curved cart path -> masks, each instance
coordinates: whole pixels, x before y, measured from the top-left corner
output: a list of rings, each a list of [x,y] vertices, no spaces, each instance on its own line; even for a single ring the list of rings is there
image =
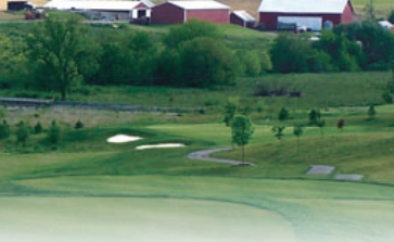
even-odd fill
[[[236,166],[243,165],[253,165],[253,163],[227,159],[215,158],[210,157],[212,154],[225,151],[230,151],[233,149],[229,148],[218,148],[214,149],[198,151],[188,154],[187,157],[189,159],[195,160],[208,161],[225,164],[236,165]]]

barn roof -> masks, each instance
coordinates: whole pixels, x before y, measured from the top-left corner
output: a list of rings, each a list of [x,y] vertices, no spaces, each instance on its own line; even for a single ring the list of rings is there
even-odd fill
[[[393,28],[394,26],[391,22],[387,21],[380,21],[378,22],[380,26],[388,28]]]
[[[259,12],[267,12],[290,13],[329,13],[327,14],[334,13],[343,13],[347,4],[350,0],[263,0],[259,8]]]
[[[99,10],[122,11],[128,11],[138,6],[139,4],[143,3],[150,8],[154,5],[150,1],[146,0],[138,1],[95,1],[73,0],[53,0],[44,5],[45,8],[49,8],[61,10],[69,10],[73,9],[82,10]]]
[[[234,11],[233,14],[237,16],[246,22],[252,22],[256,21],[256,19],[246,11],[242,10],[238,10],[240,11]]]
[[[201,1],[170,1],[168,2],[174,5],[186,10],[197,10],[216,9],[230,9],[230,7],[228,6],[215,1],[208,0],[205,0]]]

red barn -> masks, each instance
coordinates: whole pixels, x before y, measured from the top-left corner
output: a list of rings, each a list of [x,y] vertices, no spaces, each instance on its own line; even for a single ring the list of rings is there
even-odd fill
[[[239,25],[245,27],[250,27],[250,28],[254,27],[255,23],[256,23],[256,19],[251,15],[247,12],[243,10],[239,10],[241,11],[235,11],[231,13],[230,18],[230,23],[235,25]]]
[[[157,5],[152,8],[151,22],[154,24],[179,24],[184,23],[191,19],[193,19],[215,23],[225,24],[229,24],[230,11],[229,7],[220,3],[213,1],[205,0],[207,1],[170,1]]]
[[[354,9],[350,1],[351,0],[263,0],[259,8],[260,22],[266,29],[273,30],[277,29],[280,24],[295,24],[315,31],[319,31],[323,28],[329,28],[341,24],[351,23],[354,18]]]

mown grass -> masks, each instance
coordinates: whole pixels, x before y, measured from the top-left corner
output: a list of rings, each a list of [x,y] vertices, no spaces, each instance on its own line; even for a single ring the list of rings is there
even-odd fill
[[[217,178],[150,176],[120,177],[92,176],[90,177],[82,177],[27,180],[17,182],[17,184],[49,194],[76,194],[88,196],[113,196],[149,197],[158,202],[157,198],[164,197],[182,199],[205,200],[240,204],[275,211],[284,217],[290,224],[295,237],[295,241],[321,241],[328,242],[341,240],[346,241],[386,241],[393,237],[390,226],[394,218],[388,211],[393,208],[392,187],[349,183],[342,183],[322,181],[268,180]],[[288,228],[286,222],[281,226],[272,221],[273,229]],[[244,234],[245,238],[254,241],[253,234]],[[228,223],[232,220],[226,216],[221,222]],[[160,207],[160,203],[152,207],[153,211]],[[218,217],[219,212],[210,212]],[[51,202],[48,198],[43,201]],[[264,221],[263,216],[259,221]],[[239,223],[243,224],[242,218]]]
[[[140,241],[171,241],[175,238],[182,241],[205,241],[222,240],[224,236],[227,241],[239,241],[247,233],[250,241],[257,241],[261,238],[285,239],[289,242],[293,241],[290,223],[279,215],[273,212],[235,204],[206,201],[171,199],[160,198],[154,199],[144,198],[42,198],[0,198],[1,212],[4,216],[0,220],[0,239],[7,241],[11,239],[21,241],[29,234],[29,240],[52,241],[55,237],[59,241],[91,241],[100,242],[109,241],[126,242],[132,239]],[[268,228],[264,230],[258,229],[262,227]],[[196,233],[196,231],[204,231],[204,233]],[[24,233],[17,233],[17,231],[24,231]],[[74,215],[79,214],[77,219]]]
[[[57,150],[26,154],[0,154],[0,190],[5,197],[0,198],[0,202],[13,222],[1,227],[1,236],[6,237],[15,234],[15,229],[42,231],[35,223],[23,223],[24,219],[38,219],[44,224],[51,224],[52,220],[63,218],[64,226],[51,226],[56,230],[63,231],[71,221],[75,221],[75,216],[69,215],[66,220],[64,215],[82,210],[83,221],[98,221],[88,231],[93,231],[101,226],[109,228],[131,214],[121,212],[134,205],[141,207],[140,214],[131,216],[145,221],[146,216],[157,218],[161,213],[162,204],[169,202],[168,198],[175,199],[174,207],[165,216],[179,215],[184,224],[191,220],[211,221],[209,215],[217,219],[212,222],[212,227],[220,229],[220,224],[233,224],[233,218],[223,215],[218,207],[231,209],[225,204],[231,203],[241,206],[233,209],[249,211],[244,206],[250,206],[265,211],[269,210],[284,219],[265,224],[266,217],[256,210],[256,220],[263,228],[282,231],[279,235],[295,235],[282,240],[306,242],[319,241],[325,242],[338,241],[387,241],[394,237],[390,226],[394,221],[392,214],[387,212],[393,209],[393,166],[391,161],[393,141],[392,128],[385,127],[386,122],[380,121],[382,116],[388,119],[393,113],[391,106],[377,107],[379,115],[376,119],[367,121],[359,107],[348,114],[355,119],[348,122],[343,132],[336,130],[334,121],[348,110],[343,108],[333,109],[323,137],[317,128],[306,129],[298,150],[296,140],[288,128],[282,145],[274,138],[270,130],[271,124],[281,124],[274,119],[269,125],[257,122],[255,135],[247,151],[247,159],[256,163],[254,167],[236,167],[208,162],[187,160],[185,156],[191,151],[230,145],[230,130],[221,123],[210,123],[198,124],[186,122],[159,124],[129,124],[97,129],[92,128],[76,131],[67,130],[62,143]],[[360,183],[334,181],[331,176],[304,176],[308,166],[317,162],[337,166],[336,173],[361,173],[367,177]],[[189,147],[180,149],[134,151],[137,145],[161,142],[185,142]],[[144,140],[134,143],[119,145],[105,143],[108,137],[118,133],[144,136]],[[197,201],[218,201],[214,206],[202,205],[208,212],[203,216],[200,211],[182,209],[185,204],[199,206]],[[106,214],[109,210],[118,215],[106,221],[93,209],[83,208],[88,203]],[[27,206],[28,202],[50,204],[53,209],[40,215],[31,211],[42,211],[40,205]],[[237,159],[240,154],[236,151],[217,156]],[[144,209],[135,198],[151,198],[142,202],[152,205]],[[251,241],[261,241],[251,232],[244,236]],[[247,215],[244,220],[238,217],[239,229],[252,215]],[[188,234],[184,241],[193,241],[194,233]],[[82,226],[80,222],[73,222],[75,228]],[[125,221],[134,229],[134,223]],[[149,226],[152,222],[141,222]],[[23,196],[30,195],[30,201]],[[123,227],[116,231],[127,235],[121,231]],[[26,217],[24,213],[32,215]]]

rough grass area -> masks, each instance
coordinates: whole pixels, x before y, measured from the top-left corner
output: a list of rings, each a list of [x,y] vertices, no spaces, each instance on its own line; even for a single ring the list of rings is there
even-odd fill
[[[388,82],[392,80],[392,75],[388,72],[362,72],[358,73],[301,74],[281,75],[268,75],[258,78],[239,78],[236,86],[208,90],[187,88],[153,87],[134,87],[130,86],[118,87],[104,87],[94,86],[76,90],[68,96],[71,101],[96,101],[129,103],[144,106],[203,109],[207,112],[218,113],[229,97],[239,98],[242,105],[251,107],[253,111],[275,117],[282,107],[289,109],[292,113],[304,112],[312,108],[318,108],[323,109],[335,107],[360,107],[372,104],[384,104],[382,97]],[[255,97],[255,93],[262,84],[269,90],[277,90],[283,88],[292,91],[301,92],[302,98],[278,97]],[[45,98],[59,97],[57,93],[48,93],[16,89],[0,90],[0,96],[27,96]]]
[[[23,15],[19,14],[14,14],[5,12],[1,12],[0,10],[0,21],[9,21],[22,20],[24,19]]]

